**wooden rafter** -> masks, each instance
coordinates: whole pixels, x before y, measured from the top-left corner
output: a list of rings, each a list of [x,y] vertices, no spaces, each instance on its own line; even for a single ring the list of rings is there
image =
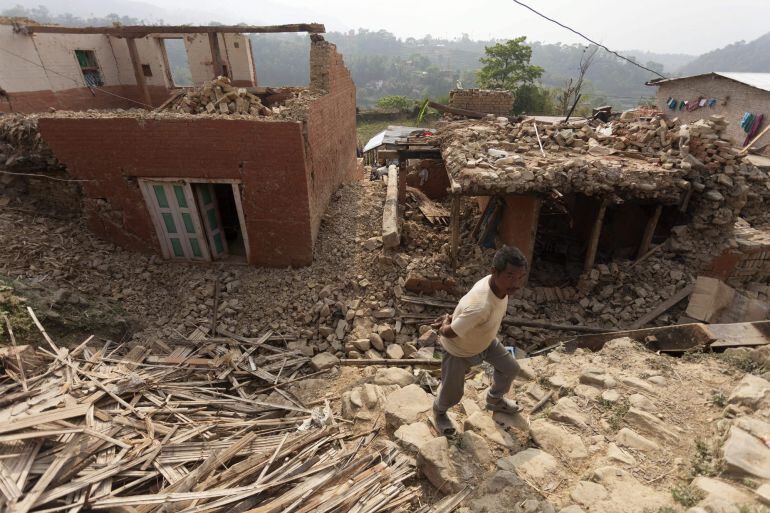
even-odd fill
[[[96,27],[33,26],[29,25],[21,25],[18,30],[28,34],[37,33],[84,34],[102,34],[120,37],[144,37],[151,34],[232,33],[271,33],[294,32],[325,33],[325,25],[317,23],[296,24],[261,26],[251,26],[247,25],[239,26],[140,26]]]

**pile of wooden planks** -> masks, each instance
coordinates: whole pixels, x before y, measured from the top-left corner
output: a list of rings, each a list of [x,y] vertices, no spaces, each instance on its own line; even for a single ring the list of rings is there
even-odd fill
[[[308,357],[269,344],[271,333],[258,339],[232,338],[204,339],[199,332],[192,343],[172,348],[161,342],[131,346],[89,338],[71,351],[56,344],[29,310],[47,346],[35,349],[21,346],[0,354],[3,372],[0,376],[0,511],[12,513],[104,510],[141,513],[162,512],[350,512],[411,511],[420,487],[404,484],[415,475],[408,459],[396,449],[374,449],[374,433],[353,436],[340,426],[327,401],[316,409],[280,388],[303,377],[298,373]],[[285,400],[265,400],[265,391],[279,391]]]

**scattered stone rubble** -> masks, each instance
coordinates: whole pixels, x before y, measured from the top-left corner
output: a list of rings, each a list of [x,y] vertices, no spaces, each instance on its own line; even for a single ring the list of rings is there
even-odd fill
[[[765,496],[770,473],[770,382],[758,375],[746,374],[716,357],[700,356],[681,359],[653,354],[629,339],[616,339],[596,353],[580,350],[572,354],[556,353],[520,361],[527,372],[516,381],[511,395],[523,405],[525,413],[513,416],[483,411],[483,398],[491,378],[491,370],[483,366],[468,375],[463,403],[449,411],[459,433],[454,438],[438,436],[429,416],[433,395],[413,382],[424,372],[400,370],[389,380],[384,369],[343,369],[340,379],[354,384],[342,394],[341,414],[363,432],[375,426],[385,426],[390,439],[413,456],[419,472],[443,494],[455,493],[468,483],[476,484],[473,494],[458,511],[465,513],[529,512],[534,513],[574,513],[595,511],[604,513],[770,511]],[[770,352],[766,348],[743,350],[770,371]],[[526,412],[550,391],[554,398],[545,408],[531,415]]]
[[[698,230],[729,231],[736,218],[748,202],[759,204],[770,195],[770,179],[766,172],[748,163],[724,136],[727,121],[717,115],[689,124],[681,124],[678,119],[669,121],[659,117],[631,122],[614,122],[607,125],[593,126],[586,120],[551,125],[539,123],[537,127],[545,155],[540,152],[533,118],[529,118],[520,123],[512,123],[506,118],[454,121],[444,124],[437,132],[447,169],[455,181],[468,193],[534,193],[549,194],[555,190],[562,194],[576,192],[620,202],[631,199],[653,200],[665,204],[680,204],[692,187],[693,226]]]

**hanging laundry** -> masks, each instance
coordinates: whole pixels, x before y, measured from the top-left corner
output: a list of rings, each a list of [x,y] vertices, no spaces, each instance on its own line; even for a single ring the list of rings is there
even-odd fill
[[[707,99],[703,98],[699,100],[699,108],[705,107],[707,102]]]
[[[682,100],[683,101],[680,101],[679,108],[680,112],[682,110],[686,107],[687,103],[686,101]]]
[[[741,119],[740,125],[744,132],[748,134],[751,130],[756,119],[756,116],[752,113],[746,112]]]
[[[744,147],[748,145],[758,132],[762,124],[764,118],[764,114],[759,114],[755,119],[750,129],[747,133],[747,136],[743,144]]]
[[[713,108],[715,105],[716,107],[717,99],[715,98],[713,98],[708,100],[708,106],[709,108]]]
[[[667,105],[670,110],[676,110],[678,104],[677,100],[673,99],[674,98],[669,98],[667,101]]]

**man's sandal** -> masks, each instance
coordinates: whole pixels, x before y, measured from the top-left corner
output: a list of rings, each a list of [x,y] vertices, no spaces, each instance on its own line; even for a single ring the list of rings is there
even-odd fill
[[[515,401],[506,398],[502,398],[496,401],[492,400],[487,396],[486,408],[489,410],[509,414],[515,414],[521,411],[521,406]]]
[[[446,412],[440,412],[434,409],[433,411],[435,424],[437,429],[441,436],[450,436],[455,435],[456,431],[453,424],[451,420],[448,416]]]

